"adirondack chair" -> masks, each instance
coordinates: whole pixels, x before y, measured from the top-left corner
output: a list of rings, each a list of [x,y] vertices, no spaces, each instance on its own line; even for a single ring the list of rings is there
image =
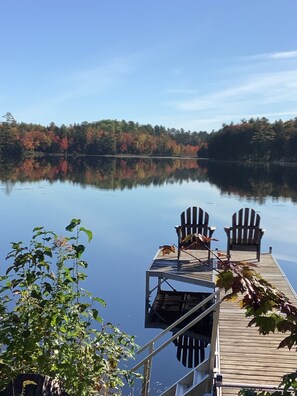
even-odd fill
[[[211,238],[214,231],[215,231],[216,227],[209,227],[209,216],[207,212],[203,211],[203,209],[195,207],[189,207],[187,210],[181,213],[181,224],[175,227],[177,232],[178,240],[178,261],[180,258],[180,254],[182,249],[208,250],[208,259],[210,259],[210,251],[209,251],[211,243],[210,241],[203,243],[197,240],[196,236],[196,242],[191,240],[191,236],[194,236],[200,234],[208,238]],[[188,236],[189,240],[185,241]]]
[[[224,227],[228,239],[227,242],[227,255],[230,256],[230,250],[252,251],[256,251],[257,256],[257,260],[260,261],[261,241],[263,235],[265,230],[260,227],[260,216],[252,209],[247,208],[241,209],[232,215],[232,227]]]

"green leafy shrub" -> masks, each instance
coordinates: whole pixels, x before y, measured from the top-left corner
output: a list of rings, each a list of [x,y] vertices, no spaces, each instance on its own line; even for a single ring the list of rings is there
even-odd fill
[[[0,275],[0,391],[20,373],[36,373],[56,378],[71,396],[84,396],[92,394],[117,394],[126,381],[133,382],[135,375],[123,367],[123,361],[133,358],[136,346],[133,337],[122,332],[110,323],[104,323],[98,311],[98,306],[105,306],[105,302],[80,287],[80,283],[87,277],[84,271],[88,264],[81,258],[86,246],[79,243],[83,235],[90,241],[93,233],[80,225],[80,220],[74,218],[66,228],[70,236],[60,237],[51,231],[47,231],[42,227],[35,228],[29,245],[25,246],[22,242],[12,243],[12,249],[6,258],[10,264],[5,274]]]

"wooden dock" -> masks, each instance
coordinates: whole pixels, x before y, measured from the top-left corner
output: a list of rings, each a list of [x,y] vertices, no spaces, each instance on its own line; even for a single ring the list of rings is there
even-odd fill
[[[167,279],[175,280],[183,282],[207,287],[214,288],[215,284],[215,275],[211,266],[207,260],[208,256],[206,251],[189,250],[181,252],[180,261],[177,261],[177,253],[172,253],[163,255],[161,250],[158,250],[150,268],[147,272],[147,277],[155,277],[159,278],[163,276]]]
[[[239,389],[246,388],[250,386],[267,387],[274,387],[278,386],[283,375],[288,373],[293,372],[297,369],[297,353],[294,348],[290,351],[286,348],[277,349],[280,342],[285,338],[285,334],[279,333],[265,335],[259,335],[258,330],[253,327],[247,327],[249,320],[245,317],[245,313],[235,303],[229,302],[223,302],[220,307],[219,320],[219,371],[222,376],[222,396],[238,395]],[[285,294],[295,306],[297,301],[296,295],[288,280],[271,254],[261,254],[261,258],[258,269],[262,276]],[[250,254],[243,252],[233,252],[232,257],[233,261],[242,260],[249,261]]]
[[[245,316],[245,312],[234,303],[224,301],[220,304],[217,342],[218,348],[218,355],[216,371],[222,376],[222,385],[218,390],[222,396],[234,396],[238,394],[239,389],[250,387],[267,388],[277,387],[281,381],[283,375],[295,371],[297,367],[297,353],[294,349],[290,351],[286,348],[277,349],[280,342],[286,335],[277,333],[264,336],[258,334],[258,329],[246,327],[249,320]],[[163,256],[159,249],[151,266],[146,274],[146,313],[152,306],[150,300],[152,291],[168,280],[179,281],[200,286],[209,287],[213,291],[215,287],[215,272],[212,268],[212,264],[207,262],[207,251],[192,251],[182,252],[179,263],[175,252]],[[297,297],[288,280],[271,254],[261,254],[261,258],[258,264],[258,270],[262,276],[283,292],[290,299],[293,304],[297,305]],[[254,252],[232,252],[232,261],[239,261],[256,262]],[[158,286],[152,288],[150,284],[152,278],[157,278]]]

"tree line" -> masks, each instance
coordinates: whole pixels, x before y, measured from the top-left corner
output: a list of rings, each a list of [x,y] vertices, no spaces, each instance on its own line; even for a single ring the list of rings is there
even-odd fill
[[[56,126],[53,122],[48,127],[35,124],[18,123],[13,119],[8,119],[0,124],[0,155],[20,155],[37,153],[43,155],[57,154],[64,155],[118,155],[122,154],[137,155],[178,156],[187,156],[196,157],[199,150],[205,143],[207,136],[207,132],[193,132],[166,128],[158,125],[153,126],[149,124],[143,125],[130,121],[104,120],[90,123],[84,122],[80,124]]]
[[[6,121],[0,124],[0,156],[15,155],[93,155],[135,155],[196,157],[223,160],[278,161],[297,161],[297,118],[286,121],[279,120],[272,123],[266,118],[252,118],[237,124],[232,123],[223,125],[221,129],[207,133],[206,131],[192,132],[181,129],[167,128],[161,125],[142,125],[133,121],[103,120],[97,122],[58,126],[52,123],[48,126],[43,126],[35,124],[17,123],[12,116],[6,116]]]
[[[211,133],[208,138],[207,143],[197,154],[201,157],[206,157],[221,160],[241,160],[264,161],[297,161],[297,118],[286,121],[279,120],[272,123],[265,117],[247,120],[243,120],[238,124],[224,124],[220,130]]]

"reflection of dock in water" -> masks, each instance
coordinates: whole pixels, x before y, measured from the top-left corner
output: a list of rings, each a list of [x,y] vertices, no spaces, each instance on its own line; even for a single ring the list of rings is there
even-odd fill
[[[176,321],[201,302],[211,294],[209,293],[178,291],[174,290],[170,291],[164,290],[158,290],[156,297],[149,311],[145,327],[161,328],[164,329]],[[212,322],[209,317],[205,317],[200,323],[193,326],[187,331],[187,334],[204,340],[209,342],[211,333]],[[195,316],[208,306],[201,308],[197,313],[193,314],[176,326],[175,330],[180,330],[188,323],[193,320]]]
[[[145,325],[146,328],[158,328],[165,329],[199,304],[202,304],[201,308],[173,327],[171,331],[174,334],[182,329],[206,309],[210,307],[211,301],[203,305],[204,300],[212,294],[214,287],[212,266],[207,263],[205,255],[208,252],[194,250],[192,251],[182,252],[179,263],[176,258],[176,253],[171,252],[170,254],[163,255],[160,249],[156,255],[150,268],[147,272]],[[211,339],[213,319],[212,314],[209,314],[200,321],[192,326],[183,334],[177,337],[173,342],[177,349],[176,355],[178,360],[186,367],[192,368],[201,363],[205,358],[205,350]],[[208,291],[199,291],[177,290],[172,281],[176,281],[183,282],[182,285],[189,284],[210,287]],[[151,288],[152,278],[157,280],[156,284]]]
[[[176,321],[204,300],[210,293],[191,292],[171,290],[172,291],[162,290],[158,290],[154,302],[149,310],[145,324],[145,328],[160,328],[165,329]],[[205,350],[211,339],[212,323],[212,315],[208,315],[199,322],[194,325],[176,339],[173,342],[177,349],[176,357],[186,367],[191,368],[196,366],[205,359]],[[173,334],[182,329],[193,320],[198,315],[211,305],[207,304],[178,324],[172,330]]]
[[[176,258],[176,253],[171,252],[171,254],[163,255],[160,249],[156,255],[150,268],[146,273],[146,302],[145,323],[146,327],[150,327],[165,328],[172,323],[181,317],[187,312],[207,298],[213,291],[215,287],[212,263],[208,264],[207,257],[204,257],[205,253],[195,250],[182,252],[179,262]],[[194,334],[199,334],[207,340],[210,340],[210,320],[206,318],[200,325],[188,330]],[[171,281],[181,281],[183,285],[188,284],[207,287],[206,291],[178,291]],[[206,305],[199,310],[199,313],[210,305]],[[151,285],[153,279],[157,280],[156,285]],[[187,318],[188,323],[192,318],[191,316]],[[179,328],[183,327],[184,321],[179,326]],[[152,300],[153,295],[155,295],[153,303]]]

